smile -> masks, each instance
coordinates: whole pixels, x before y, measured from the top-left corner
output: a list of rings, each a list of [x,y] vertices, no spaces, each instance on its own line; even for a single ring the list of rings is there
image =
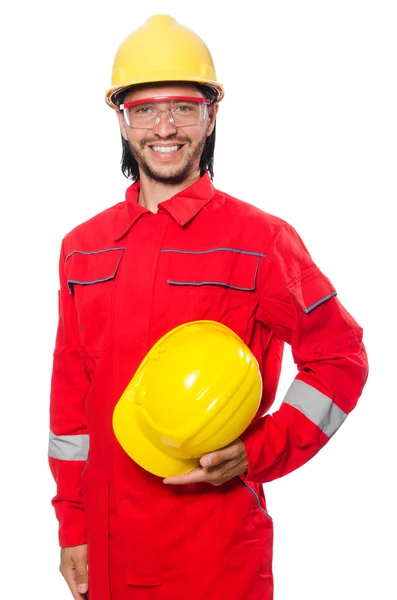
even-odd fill
[[[152,146],[151,148],[154,152],[161,153],[168,153],[177,152],[183,146],[179,145],[174,145],[176,146]]]

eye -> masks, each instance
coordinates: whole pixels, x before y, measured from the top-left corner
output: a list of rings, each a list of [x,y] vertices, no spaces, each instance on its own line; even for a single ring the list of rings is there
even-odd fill
[[[129,113],[138,118],[147,117],[151,118],[155,113],[156,112],[154,107],[150,105],[139,105],[135,107],[134,106],[132,113]]]
[[[134,112],[137,114],[141,114],[146,115],[144,114],[149,114],[151,110],[150,107],[144,106],[142,107],[136,108]]]
[[[175,110],[182,113],[186,113],[193,112],[194,110],[194,108],[192,106],[188,105],[179,105],[175,107]]]

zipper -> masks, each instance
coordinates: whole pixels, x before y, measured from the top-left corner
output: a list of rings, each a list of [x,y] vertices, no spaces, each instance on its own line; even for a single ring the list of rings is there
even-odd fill
[[[241,476],[237,476],[244,485],[251,493],[254,497],[256,501],[258,507],[270,520],[274,520],[272,518],[266,510],[261,506],[259,498],[255,491],[251,487]]]
[[[85,462],[85,464],[81,473],[80,477],[82,477],[86,469],[89,462],[88,458]]]

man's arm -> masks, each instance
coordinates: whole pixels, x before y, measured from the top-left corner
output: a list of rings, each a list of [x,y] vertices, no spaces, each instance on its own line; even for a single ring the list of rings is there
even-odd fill
[[[91,382],[79,353],[78,328],[77,317],[73,296],[70,295],[64,271],[65,254],[63,245],[60,260],[60,287],[59,320],[55,347],[51,388],[49,454],[49,464],[57,486],[57,492],[52,501],[59,524],[59,543],[62,548],[86,545],[85,518],[81,497],[81,476],[87,460],[89,441],[85,415],[85,399]]]
[[[335,290],[330,282],[315,265],[298,235],[292,227],[284,225],[277,235],[269,254],[257,316],[258,320],[291,346],[298,373],[277,412],[257,419],[242,436],[245,446],[249,466],[247,476],[249,480],[263,483],[285,475],[303,465],[323,447],[342,424],[346,417],[356,405],[366,381],[368,373],[367,357],[362,341],[362,330],[336,297]]]

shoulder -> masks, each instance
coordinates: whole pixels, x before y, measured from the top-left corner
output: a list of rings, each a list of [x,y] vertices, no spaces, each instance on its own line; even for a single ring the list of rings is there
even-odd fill
[[[252,236],[256,239],[261,239],[268,247],[278,236],[282,232],[292,236],[296,234],[294,228],[285,220],[273,214],[269,213],[250,203],[220,191],[217,191],[216,204],[219,209],[219,216],[222,220],[226,220],[229,225],[237,228],[241,231],[245,231],[247,236]],[[217,211],[215,207],[214,217]]]
[[[115,243],[119,229],[126,217],[126,203],[123,201],[95,215],[86,221],[78,225],[65,235],[63,242],[65,254],[69,253],[76,250],[83,250],[87,251],[94,250],[99,250]]]

